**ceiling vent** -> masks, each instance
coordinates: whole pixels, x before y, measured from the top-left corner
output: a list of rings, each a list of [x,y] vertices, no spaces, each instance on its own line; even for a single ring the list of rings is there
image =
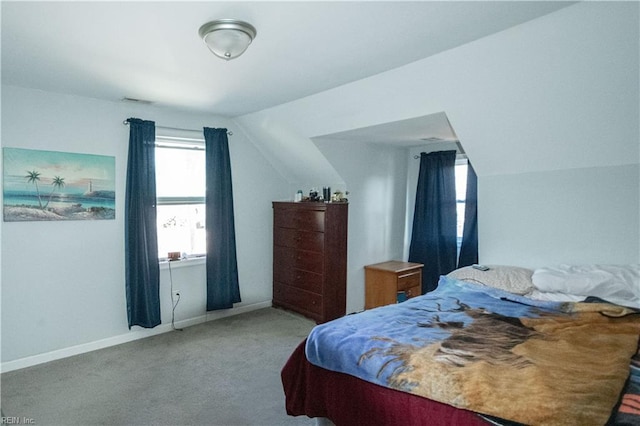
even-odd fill
[[[141,104],[150,105],[154,103],[152,101],[134,98],[127,97],[123,97],[120,101],[127,102]]]

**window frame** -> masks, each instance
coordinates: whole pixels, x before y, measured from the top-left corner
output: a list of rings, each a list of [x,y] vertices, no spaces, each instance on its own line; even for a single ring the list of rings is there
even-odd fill
[[[189,150],[205,151],[205,143],[204,138],[164,135],[156,133],[156,139],[154,145],[154,150],[159,148],[166,149]],[[156,196],[156,207],[163,206],[177,206],[200,205],[204,205],[206,210],[206,195],[201,196],[173,196],[169,197],[163,196]],[[194,259],[206,257],[206,252],[204,253],[188,254],[181,259]],[[162,255],[158,252],[158,257],[160,261],[168,261],[168,253]],[[156,177],[158,172],[156,167]]]

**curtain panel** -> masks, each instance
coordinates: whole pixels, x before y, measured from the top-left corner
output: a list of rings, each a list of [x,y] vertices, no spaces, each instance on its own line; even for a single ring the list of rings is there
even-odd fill
[[[147,328],[152,328],[161,323],[160,312],[158,248],[157,241],[155,161],[155,122],[129,118],[130,135],[129,140],[125,203],[125,264],[127,312],[129,329],[135,325]]]
[[[467,171],[467,185],[465,207],[465,213],[463,235],[461,247],[458,262],[458,268],[478,263],[478,231],[477,208],[477,176],[470,162],[469,161]]]
[[[217,129],[204,127],[206,167],[206,235],[207,255],[206,262],[207,284],[207,311],[232,308],[233,304],[241,301],[239,288],[236,247],[233,197],[230,160],[227,133],[227,129]]]
[[[417,186],[412,233],[408,261],[424,264],[423,273],[422,294],[436,289],[440,275],[445,275],[456,268],[457,258],[457,233],[456,210],[455,172],[456,150],[427,153],[421,153],[419,174]]]

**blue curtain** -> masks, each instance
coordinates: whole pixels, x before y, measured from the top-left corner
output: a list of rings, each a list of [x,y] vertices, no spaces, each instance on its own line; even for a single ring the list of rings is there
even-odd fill
[[[127,311],[129,328],[136,325],[150,329],[161,323],[160,314],[158,250],[157,237],[155,167],[155,123],[134,118],[128,119],[130,129],[125,202],[125,263]]]
[[[468,162],[466,199],[465,206],[465,214],[463,236],[458,263],[458,268],[478,263],[478,233],[477,210],[477,176],[471,164]]]
[[[447,274],[456,268],[457,254],[457,247],[456,243],[457,235],[455,179],[455,170],[456,150],[427,153],[421,153],[419,174],[417,186],[412,235],[408,261],[424,263],[422,289],[423,294],[436,288],[440,275]]]
[[[241,301],[239,288],[236,249],[234,214],[230,160],[227,133],[227,129],[216,129],[204,127],[204,131],[206,159],[206,233],[207,255],[206,263],[207,281],[207,311],[232,308],[233,304]]]

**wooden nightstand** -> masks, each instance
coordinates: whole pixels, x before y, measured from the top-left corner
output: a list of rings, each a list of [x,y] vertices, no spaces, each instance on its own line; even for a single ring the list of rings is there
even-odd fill
[[[365,309],[369,309],[389,304],[396,303],[398,299],[398,293],[404,293],[407,299],[421,294],[422,271],[424,264],[398,261],[388,261],[380,263],[365,266]]]

